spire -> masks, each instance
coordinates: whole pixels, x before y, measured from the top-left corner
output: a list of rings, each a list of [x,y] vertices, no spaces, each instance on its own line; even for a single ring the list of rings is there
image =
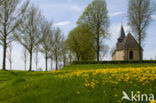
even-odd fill
[[[124,40],[125,36],[125,34],[124,29],[122,24],[121,24],[120,37],[118,39],[119,44],[120,43]]]

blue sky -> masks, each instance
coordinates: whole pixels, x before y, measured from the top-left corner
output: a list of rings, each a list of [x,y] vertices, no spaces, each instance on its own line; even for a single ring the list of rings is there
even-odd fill
[[[94,0],[31,0],[41,11],[44,16],[50,21],[53,21],[54,26],[60,27],[62,31],[65,35],[68,35],[69,31],[76,27],[76,22],[81,14],[82,14],[87,5],[93,1]],[[125,32],[129,32],[130,30],[129,26],[127,26],[127,1],[129,0],[106,0],[107,6],[109,12],[110,22],[110,28],[109,30],[111,34],[112,35],[110,39],[104,42],[110,47],[111,50],[114,47],[116,42],[119,35],[121,22],[122,22],[125,29]],[[147,36],[144,42],[144,47],[143,45],[144,51],[144,59],[148,59],[152,58],[154,59],[156,55],[156,28],[156,21],[154,21],[150,24],[150,25],[147,31]],[[13,51],[14,53],[14,57],[13,68],[20,70],[24,68],[23,66],[22,55],[22,47],[18,44],[14,43],[14,47]],[[40,66],[38,67],[44,67],[44,59],[42,54],[40,54]],[[1,68],[2,60],[2,47],[0,50],[0,66]],[[104,58],[107,60],[111,60],[111,55],[109,52],[108,55]],[[156,20],[156,14],[152,16],[154,20]],[[123,19],[122,15],[124,12],[125,17]]]

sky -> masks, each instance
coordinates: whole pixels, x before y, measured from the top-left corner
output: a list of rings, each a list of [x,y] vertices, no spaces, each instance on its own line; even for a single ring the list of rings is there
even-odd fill
[[[75,27],[77,26],[76,23],[76,22],[78,19],[80,17],[87,6],[89,4],[94,0],[29,0],[33,3],[40,9],[42,13],[49,21],[53,21],[53,25],[56,27],[60,27],[63,33],[67,36],[70,31]],[[110,25],[109,32],[111,33],[111,37],[107,40],[103,41],[109,46],[110,50],[104,59],[105,60],[111,60],[111,52],[110,54],[111,49],[115,47],[117,40],[117,39],[119,36],[120,28],[121,24],[123,24],[126,34],[130,31],[130,27],[127,24],[127,1],[129,0],[106,0],[108,10],[108,14],[110,18]],[[143,43],[144,55],[144,59],[155,59],[156,53],[156,27],[156,14],[152,16],[153,20],[147,30],[147,34],[146,38]],[[13,69],[20,70],[24,70],[24,66],[22,52],[23,49],[21,45],[14,42],[13,45]],[[40,68],[44,68],[44,61],[43,54],[39,54],[39,66]],[[3,51],[2,47],[0,47],[0,69],[2,66],[2,55]],[[9,70],[9,65],[7,60],[7,67]],[[33,68],[35,68],[34,61],[33,62]],[[122,14],[126,15],[123,18]],[[29,64],[29,62],[28,61],[27,68]]]

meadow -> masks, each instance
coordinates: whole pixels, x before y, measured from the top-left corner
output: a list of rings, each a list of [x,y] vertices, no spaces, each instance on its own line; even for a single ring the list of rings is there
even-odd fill
[[[41,72],[37,72],[15,71],[0,71],[0,103],[130,103],[126,100],[121,101],[123,95],[122,92],[125,91],[129,96],[132,90],[138,96],[143,93],[156,95],[156,64],[113,64],[115,65],[107,64],[95,64],[89,65],[70,65],[65,67],[61,70],[57,71]],[[149,102],[140,102],[142,103],[151,103],[148,101]],[[153,102],[150,102],[155,103],[153,100]]]

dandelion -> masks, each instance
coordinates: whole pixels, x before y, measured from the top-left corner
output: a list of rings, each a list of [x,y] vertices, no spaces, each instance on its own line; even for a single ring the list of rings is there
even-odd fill
[[[87,87],[91,85],[89,83],[85,83],[85,87]]]
[[[81,94],[80,93],[80,91],[77,91],[77,95]]]
[[[156,101],[152,101],[149,103],[156,103]]]
[[[140,94],[140,91],[137,91],[138,94]]]
[[[116,97],[119,95],[117,94],[113,95]]]
[[[99,75],[103,75],[104,79],[103,77],[101,83],[103,85],[105,85],[105,83],[110,83],[117,84],[122,81],[125,82],[131,83],[131,84],[135,83],[133,81],[137,81],[141,83],[142,85],[146,85],[150,83],[150,82],[155,80],[156,78],[155,73],[156,75],[156,67],[149,67],[143,68],[145,67],[135,68],[129,67],[127,68],[117,68],[103,69],[99,69],[81,70],[71,71],[73,72],[65,71],[53,71],[48,73],[56,74],[55,77],[57,78],[64,79],[62,78],[74,79],[76,77],[82,77],[83,81],[84,79],[84,84],[87,88],[87,86],[91,86],[93,88],[100,82],[95,79],[96,78],[92,78],[91,81],[90,85],[88,84],[90,80],[91,77],[96,77],[97,73]],[[135,84],[134,84],[134,86],[138,86]],[[90,76],[90,74],[91,74],[93,75]],[[61,73],[62,72],[64,73]],[[110,75],[107,75],[108,74]]]
[[[119,101],[118,99],[117,103],[121,103],[120,99]]]

